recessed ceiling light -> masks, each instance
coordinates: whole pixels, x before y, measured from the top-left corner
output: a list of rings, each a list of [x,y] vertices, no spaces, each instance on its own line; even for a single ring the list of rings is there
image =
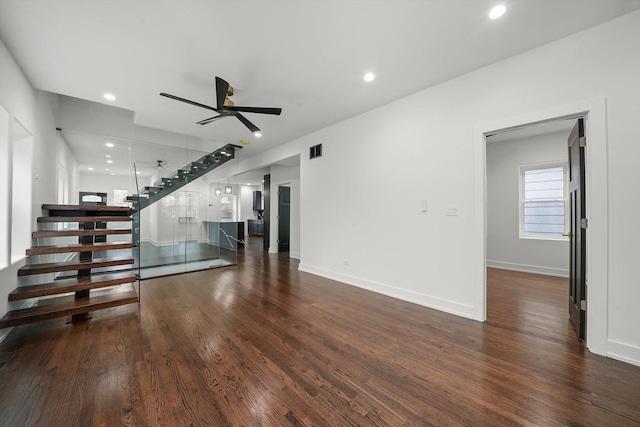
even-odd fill
[[[137,173],[139,176],[140,172],[141,171],[136,171],[136,175]]]
[[[105,171],[109,171],[109,168],[105,168]]]
[[[112,155],[106,154],[105,157],[110,158],[111,156]]]
[[[375,75],[372,73],[366,73],[364,76],[364,80],[367,82],[373,81],[375,79]]]
[[[492,19],[496,19],[502,16],[503,16],[506,11],[506,7],[503,5],[498,5],[491,9],[491,10],[489,14],[489,18]]]
[[[110,175],[115,175],[115,173],[111,173]]]
[[[114,162],[111,160],[107,160],[107,164],[108,163],[110,164]]]
[[[256,132],[254,133],[255,137],[259,137],[258,138],[262,136],[263,135],[259,132]]]
[[[114,144],[110,142],[107,142],[105,145],[108,147],[114,147]]]
[[[89,167],[88,169],[89,171],[93,171],[95,169],[93,167]]]
[[[116,97],[112,94],[108,93],[105,93],[104,96],[104,98],[111,101],[115,101]]]

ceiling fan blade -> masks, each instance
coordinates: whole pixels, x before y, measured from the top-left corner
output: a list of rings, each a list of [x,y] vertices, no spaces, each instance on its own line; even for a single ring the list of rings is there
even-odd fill
[[[257,127],[247,119],[241,114],[240,113],[236,113],[235,115],[245,126],[251,130],[251,132],[258,132],[261,130]]]
[[[263,107],[256,107],[234,106],[224,107],[224,109],[233,111],[244,112],[256,113],[276,115],[280,115],[282,110],[281,108]]]
[[[165,97],[196,106],[214,111],[218,111],[217,109],[209,106],[192,101],[172,95],[165,93],[160,93],[160,95]]]
[[[221,78],[216,76],[215,78],[216,86],[216,94],[217,104],[218,110],[222,110],[227,94],[229,87],[229,83],[225,81],[225,80]]]
[[[196,124],[205,125],[213,122],[219,119],[227,117],[227,115],[222,114],[217,116],[202,120],[198,122],[196,122]]]

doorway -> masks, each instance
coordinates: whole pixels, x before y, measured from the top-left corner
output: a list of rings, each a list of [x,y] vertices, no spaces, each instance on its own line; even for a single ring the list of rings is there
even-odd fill
[[[567,235],[570,225],[569,168],[567,139],[577,121],[573,118],[533,124],[486,136],[487,245],[487,321],[526,333],[540,333],[546,327],[561,331],[565,340],[575,336],[568,326],[568,279],[570,275],[570,239]]]
[[[286,186],[279,186],[278,191],[278,253],[288,253],[290,249],[290,202],[291,204],[290,195],[290,188]]]
[[[472,248],[473,254],[473,319],[487,321],[487,282],[486,278],[487,246],[486,236],[487,226],[486,183],[486,137],[501,131],[523,127],[528,125],[556,120],[583,117],[588,118],[585,130],[589,143],[585,149],[587,200],[586,207],[589,223],[586,233],[589,244],[586,255],[586,275],[589,281],[586,288],[587,298],[586,322],[589,326],[586,332],[585,343],[590,352],[607,356],[608,245],[607,158],[606,116],[606,104],[604,98],[597,98],[563,106],[551,108],[493,122],[481,124],[474,127],[474,206]]]

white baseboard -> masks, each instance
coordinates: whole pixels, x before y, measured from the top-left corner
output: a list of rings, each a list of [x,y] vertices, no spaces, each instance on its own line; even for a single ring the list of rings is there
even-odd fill
[[[472,306],[451,301],[412,291],[396,287],[392,285],[375,282],[370,280],[347,275],[306,264],[300,263],[299,270],[308,273],[334,280],[350,285],[388,296],[394,298],[452,314],[466,318],[473,319],[473,315],[474,311]]]
[[[635,346],[628,344],[612,340],[607,340],[607,357],[628,363],[636,366],[640,366],[640,347]]]
[[[487,260],[487,267],[522,272],[545,275],[567,278],[569,277],[569,270],[555,268],[531,265],[489,260]]]
[[[300,260],[300,253],[298,252],[290,252],[290,258],[292,258]]]

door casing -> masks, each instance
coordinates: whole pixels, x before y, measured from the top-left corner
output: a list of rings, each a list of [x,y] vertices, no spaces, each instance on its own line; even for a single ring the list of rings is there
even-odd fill
[[[583,117],[587,118],[585,131],[588,142],[586,149],[586,165],[587,217],[589,221],[587,236],[589,243],[587,250],[587,299],[588,303],[586,345],[591,352],[607,356],[608,278],[608,218],[606,102],[605,98],[595,98],[567,105],[549,108],[474,126],[473,131],[474,168],[473,173],[474,185],[472,229],[472,316],[475,320],[486,321],[486,240],[487,236],[486,213],[486,136],[499,132],[553,120]]]

